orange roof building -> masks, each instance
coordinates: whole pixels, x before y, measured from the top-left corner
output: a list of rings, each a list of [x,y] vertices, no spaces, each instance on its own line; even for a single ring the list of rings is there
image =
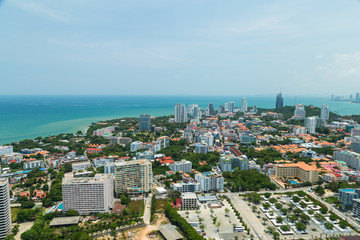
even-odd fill
[[[297,178],[303,182],[309,182],[313,183],[318,181],[319,179],[319,172],[320,170],[315,166],[311,166],[303,162],[297,162],[299,163],[280,164],[276,164],[275,167],[275,175],[276,177]]]

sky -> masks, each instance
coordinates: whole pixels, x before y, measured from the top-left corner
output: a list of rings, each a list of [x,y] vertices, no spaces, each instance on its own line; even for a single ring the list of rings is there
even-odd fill
[[[281,0],[277,1],[267,0],[242,1],[236,0],[219,1],[211,0],[133,0],[129,1],[117,0],[98,1],[92,0],[0,0],[0,78],[1,94],[18,94],[125,95],[251,95],[274,94],[280,91],[288,95],[312,95],[321,96],[353,94],[360,91],[360,0]]]

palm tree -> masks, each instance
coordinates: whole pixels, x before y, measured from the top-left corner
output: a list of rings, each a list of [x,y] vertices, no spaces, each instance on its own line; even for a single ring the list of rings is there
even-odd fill
[[[230,211],[228,208],[225,208],[226,217],[227,215],[228,217],[228,215]]]
[[[216,227],[218,232],[219,232],[219,228],[221,224],[219,221],[218,222],[217,221],[215,225]]]

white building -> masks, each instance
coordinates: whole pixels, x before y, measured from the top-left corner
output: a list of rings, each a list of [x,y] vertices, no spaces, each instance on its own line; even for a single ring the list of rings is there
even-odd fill
[[[152,165],[150,161],[146,159],[142,159],[138,160],[126,161],[114,164],[115,176],[115,190],[118,195],[123,192],[127,192],[134,195],[137,194],[141,194],[145,192],[150,192],[152,187],[153,178],[152,169]]]
[[[222,172],[227,172],[232,171],[232,163],[230,158],[225,157],[221,157],[220,160],[220,161],[219,165]]]
[[[296,105],[294,113],[294,117],[297,119],[305,119],[306,115],[305,107],[301,104],[297,104],[299,105]]]
[[[1,162],[4,164],[9,164],[10,161],[15,160],[17,164],[18,163],[22,162],[23,158],[23,155],[20,153],[11,153],[13,154],[3,155],[1,158]]]
[[[76,171],[85,170],[91,167],[91,165],[90,161],[84,161],[82,162],[73,163],[72,166],[72,171]]]
[[[224,178],[219,174],[213,173],[215,172],[207,172],[205,173],[199,173],[195,175],[195,179],[199,184],[200,182],[200,189],[205,192],[215,191],[222,192],[224,188]]]
[[[0,239],[4,239],[5,237],[11,233],[11,225],[12,223],[11,218],[10,199],[9,188],[8,179],[6,178],[0,178]]]
[[[298,126],[294,126],[293,129],[293,133],[296,135],[305,134],[307,133],[307,129],[306,127]]]
[[[183,173],[187,173],[191,171],[192,167],[192,162],[191,162],[187,160],[183,159],[183,160],[176,162],[173,163],[169,165],[169,167],[172,171],[176,173],[177,172],[182,171]]]
[[[229,102],[228,105],[228,112],[233,113],[235,112],[235,102]]]
[[[247,112],[248,106],[247,101],[245,97],[243,97],[242,100],[241,104],[241,108],[242,112]]]
[[[305,120],[305,127],[309,130],[307,131],[311,134],[314,134],[315,133],[317,128],[321,127],[322,122],[320,118],[316,116],[311,116],[313,117],[307,117]]]
[[[44,167],[44,161],[42,160],[33,160],[29,161],[24,161],[23,168],[26,169],[42,168]]]
[[[114,198],[114,180],[112,175],[108,174],[97,174],[93,177],[74,178],[71,173],[63,177],[62,190],[63,202],[64,206],[63,211],[66,212],[72,209],[78,211],[81,215],[100,212],[108,212],[112,205]]]
[[[12,154],[13,152],[13,146],[0,146],[0,156]]]
[[[137,142],[132,142],[130,145],[130,150],[131,152],[135,152],[141,149],[143,149],[143,143],[139,141],[135,141]]]
[[[170,146],[170,138],[167,136],[164,136],[160,137],[156,139],[156,143],[160,145],[160,150],[169,146]]]
[[[321,119],[324,123],[328,121],[329,119],[329,108],[327,104],[323,104],[321,108]]]
[[[175,113],[174,117],[175,122],[187,122],[188,120],[188,118],[186,108],[184,104],[176,104],[175,107]]]
[[[195,193],[182,193],[181,197],[182,203],[182,209],[193,209],[198,208],[197,199],[197,197]]]
[[[198,183],[195,181],[184,181],[180,183],[175,183],[172,185],[171,186],[173,189],[182,193],[187,192],[200,192],[201,188],[200,187],[200,183]]]
[[[196,144],[195,147],[195,152],[199,154],[202,153],[207,153],[209,151],[209,147],[206,145],[200,144]]]

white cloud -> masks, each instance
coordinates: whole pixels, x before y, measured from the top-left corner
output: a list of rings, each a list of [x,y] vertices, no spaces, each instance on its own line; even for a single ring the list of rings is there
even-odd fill
[[[359,81],[360,75],[360,51],[350,54],[334,54],[331,62],[326,65],[318,67],[318,70],[322,73],[326,80],[348,82]]]
[[[65,13],[57,10],[55,10],[50,8],[38,2],[31,1],[25,0],[27,1],[21,0],[12,0],[11,2],[15,4],[15,6],[23,10],[39,16],[45,17],[49,19],[56,20],[54,21],[69,22],[73,20]]]

